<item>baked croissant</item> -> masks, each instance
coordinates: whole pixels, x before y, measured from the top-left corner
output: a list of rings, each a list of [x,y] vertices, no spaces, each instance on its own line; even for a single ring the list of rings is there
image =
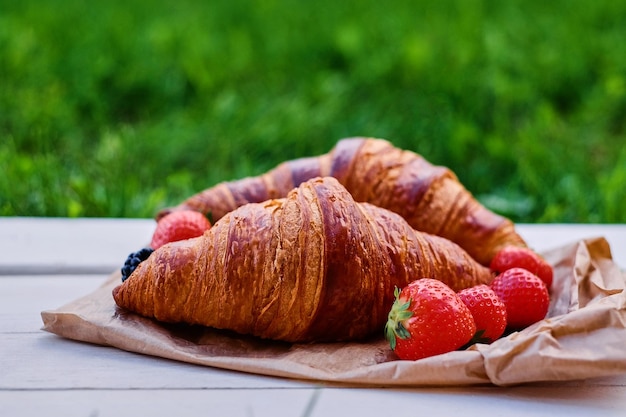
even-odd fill
[[[445,167],[432,165],[421,156],[413,152],[396,148],[389,142],[381,139],[361,138],[348,138],[339,141],[329,153],[316,157],[303,158],[282,163],[272,170],[262,175],[219,184],[192,196],[176,207],[161,211],[157,217],[178,209],[193,209],[210,215],[214,221],[243,204],[284,197],[291,190],[302,182],[315,177],[333,176],[359,201],[371,203],[398,213],[415,229],[444,237],[460,245],[475,259],[483,265],[488,265],[499,249],[505,246],[526,246],[525,241],[516,233],[513,222],[492,212],[478,202],[462,184],[451,170]]]
[[[355,340],[383,330],[393,300],[395,287],[401,287],[418,278],[428,277],[441,280],[456,290],[492,281],[490,270],[479,264],[457,245],[447,239],[415,231],[397,214],[367,203],[356,203],[350,193],[333,177],[310,179],[283,198],[245,205],[225,215],[200,237],[167,244],[153,252],[113,293],[117,306],[165,322],[181,322],[231,330],[264,338],[294,342]]]

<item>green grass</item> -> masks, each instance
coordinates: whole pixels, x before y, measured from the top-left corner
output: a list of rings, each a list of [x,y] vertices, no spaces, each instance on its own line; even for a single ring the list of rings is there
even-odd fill
[[[286,159],[325,153],[342,137],[361,135],[382,137],[453,169],[464,183],[487,206],[520,222],[626,222],[626,3],[612,0],[582,1],[370,1],[231,0],[227,2],[171,1],[0,0],[0,216],[51,216],[151,217],[155,212],[217,182],[261,173]]]

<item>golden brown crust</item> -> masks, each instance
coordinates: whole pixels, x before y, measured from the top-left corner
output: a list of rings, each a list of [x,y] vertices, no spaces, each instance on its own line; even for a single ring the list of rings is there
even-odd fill
[[[328,177],[310,180],[288,193],[286,198],[243,206],[227,214],[200,238],[164,245],[142,263],[125,282],[114,290],[114,300],[121,307],[164,322],[182,322],[232,330],[265,338],[296,342],[354,340],[382,331],[393,297],[394,287],[401,287],[418,278],[431,277],[445,282],[455,290],[492,281],[491,271],[476,262],[456,244],[440,237],[415,231],[399,215],[368,203],[358,203],[336,179]]]
[[[301,183],[315,177],[331,176],[337,178],[358,201],[371,203],[398,213],[415,229],[447,238],[459,244],[473,257],[484,265],[488,265],[497,251],[506,245],[527,246],[517,233],[511,221],[490,211],[479,203],[448,168],[432,165],[420,155],[410,151],[398,149],[386,140],[369,138],[348,138],[339,141],[329,154],[285,162],[263,175],[219,184],[190,197],[179,206],[159,212],[159,217],[174,209],[192,209],[211,214],[214,221],[245,203],[264,201],[269,198],[281,198]]]

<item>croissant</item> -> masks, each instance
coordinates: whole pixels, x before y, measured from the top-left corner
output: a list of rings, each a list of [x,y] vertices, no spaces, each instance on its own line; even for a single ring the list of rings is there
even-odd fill
[[[479,264],[455,243],[440,237],[416,231],[400,216],[388,210],[366,203],[358,203],[336,179],[329,177],[309,180],[291,191],[285,198],[247,204],[225,215],[200,237],[167,244],[156,250],[120,285],[113,290],[113,296],[118,307],[164,322],[180,322],[230,330],[263,338],[294,342],[359,340],[382,330],[393,301],[395,287],[401,287],[418,278],[429,277],[443,281],[455,290],[490,282],[493,277],[489,269]]]
[[[303,158],[285,162],[263,175],[218,184],[192,196],[175,207],[163,210],[157,214],[157,219],[175,209],[193,209],[210,215],[214,221],[243,204],[286,196],[289,191],[304,181],[315,177],[332,176],[339,180],[358,201],[371,203],[398,213],[414,228],[424,232],[441,236],[453,241],[463,248],[475,259],[483,265],[488,265],[499,249],[509,245],[526,247],[525,241],[516,233],[514,225],[510,220],[494,213],[479,203],[461,183],[453,172],[445,167],[432,165],[420,155],[410,151],[398,149],[386,140],[369,138],[348,138],[339,141],[329,153],[316,157]]]

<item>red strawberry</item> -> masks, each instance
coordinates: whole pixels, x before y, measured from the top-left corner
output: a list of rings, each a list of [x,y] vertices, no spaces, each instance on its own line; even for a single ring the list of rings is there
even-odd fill
[[[507,314],[508,327],[512,329],[522,329],[545,318],[548,311],[550,302],[548,289],[544,282],[536,275],[522,268],[513,268],[505,271],[497,276],[491,284],[493,290],[503,302],[506,306]]]
[[[505,330],[507,325],[506,306],[489,286],[483,284],[462,290],[457,293],[460,298],[468,307],[475,321],[477,332],[474,338],[476,342],[490,343],[501,337]]]
[[[207,230],[211,227],[209,220],[200,212],[189,210],[175,211],[163,217],[158,222],[151,241],[150,247],[155,250],[167,243],[201,236]]]
[[[395,293],[396,298],[389,313],[389,317],[385,329],[386,337],[397,356],[402,359],[415,360],[448,352],[458,349],[470,341],[476,330],[476,326],[469,310],[454,291],[449,287],[441,282],[430,278],[424,278],[412,282],[400,291],[397,287]]]
[[[517,267],[525,269],[536,275],[543,280],[548,288],[551,287],[553,279],[553,270],[550,264],[535,252],[528,248],[511,246],[507,246],[496,253],[490,264],[490,269],[497,274],[501,273],[509,269]]]

